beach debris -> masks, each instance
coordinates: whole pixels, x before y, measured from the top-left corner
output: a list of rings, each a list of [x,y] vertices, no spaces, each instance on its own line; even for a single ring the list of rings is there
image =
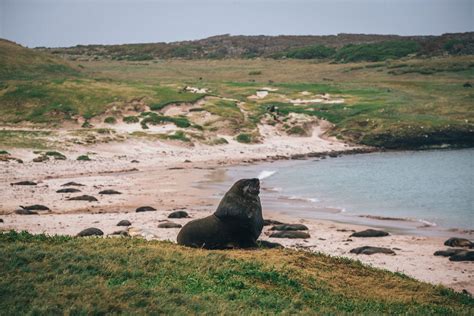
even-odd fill
[[[278,243],[268,241],[264,240],[257,240],[257,244],[259,248],[263,248],[270,249],[276,248],[279,249],[284,248],[284,246]]]
[[[188,218],[189,216],[189,214],[185,211],[175,211],[171,213],[168,216],[168,218]]]
[[[15,185],[37,185],[37,183],[32,181],[22,181],[18,182],[12,183],[10,185],[14,186]]]
[[[305,239],[310,238],[310,234],[300,231],[278,231],[273,233],[268,237],[273,238],[280,238],[299,239]]]
[[[205,94],[209,92],[209,89],[205,88],[200,88],[188,86],[187,86],[182,90],[189,92],[199,94]]]
[[[75,182],[68,182],[62,185],[60,186],[83,186],[85,185]]]
[[[129,227],[127,231],[128,231],[128,234],[132,237],[141,237],[147,240],[147,241],[158,238],[152,233],[150,231],[135,227]]]
[[[276,220],[268,219],[264,219],[264,224],[262,225],[266,226],[275,225],[280,225],[285,224]]]
[[[73,197],[67,199],[67,200],[72,201],[90,201],[88,202],[98,201],[95,197],[88,195],[83,195],[79,196]]]
[[[302,224],[283,224],[281,225],[277,225],[273,226],[270,230],[284,231],[295,231],[308,230],[308,227]]]
[[[65,188],[63,189],[57,190],[56,193],[74,193],[81,192],[81,190],[73,188]]]
[[[20,209],[21,208],[25,210],[32,211],[50,211],[50,209],[44,205],[34,204],[35,205],[23,206],[20,205]]]
[[[182,226],[181,224],[173,223],[175,222],[171,222],[167,221],[169,222],[164,222],[159,224],[158,227],[159,228],[181,228]]]
[[[112,232],[114,233],[109,234],[109,236],[115,236],[126,237],[130,237],[130,235],[127,230],[120,230],[116,231]]]
[[[355,233],[356,231],[355,230],[347,229],[338,229],[335,231],[342,232],[351,232]]]
[[[350,250],[350,253],[358,254],[362,254],[369,255],[380,253],[386,254],[395,255],[395,252],[392,250],[388,248],[378,247],[366,246],[362,246],[364,247],[353,248],[355,249]]]
[[[38,215],[38,213],[36,212],[25,209],[17,209],[16,211],[15,209],[15,214],[22,215]]]
[[[367,230],[356,232],[350,235],[350,237],[382,237],[390,235],[387,232],[378,230],[371,229],[367,229]]]
[[[434,255],[435,256],[437,256],[450,257],[459,253],[462,252],[467,251],[463,249],[447,249],[445,250],[440,250],[435,252]]]
[[[118,222],[117,226],[131,226],[131,222],[128,220],[122,220]]]
[[[474,251],[463,251],[454,255],[449,258],[450,261],[474,261]]]
[[[141,206],[143,207],[138,207],[136,210],[136,212],[141,212],[156,211],[156,209],[150,206]]]
[[[452,237],[445,241],[444,244],[445,246],[456,247],[463,247],[474,248],[474,243],[467,239],[463,238]]]
[[[85,229],[78,233],[77,235],[78,237],[95,236],[100,236],[104,235],[103,231],[99,229],[94,227],[90,227],[90,228]]]
[[[115,190],[107,189],[109,190],[104,190],[99,192],[99,194],[104,195],[108,195],[123,194],[120,192]]]

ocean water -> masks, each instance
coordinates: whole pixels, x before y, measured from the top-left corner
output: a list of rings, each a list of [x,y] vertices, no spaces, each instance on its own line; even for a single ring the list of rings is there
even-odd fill
[[[387,217],[403,219],[403,221],[377,221],[377,225],[387,227],[405,225],[413,230],[430,227],[474,229],[474,148],[460,150],[412,151],[377,153],[345,156],[318,160],[286,161],[245,166],[238,166],[228,169],[226,180],[213,184],[219,191],[218,198],[236,180],[242,178],[259,177],[262,182],[261,198],[263,209],[281,212],[289,215],[294,214],[304,218],[316,218],[366,224],[374,224],[365,215]]]

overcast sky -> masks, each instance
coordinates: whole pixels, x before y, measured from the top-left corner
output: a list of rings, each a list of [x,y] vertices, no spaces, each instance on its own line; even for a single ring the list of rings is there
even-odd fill
[[[444,33],[474,31],[474,0],[202,0],[0,0],[0,37],[12,40],[28,47],[45,46],[52,47],[82,44],[100,44],[165,42],[197,39],[219,34],[229,33],[233,35],[277,35],[281,34],[298,35],[322,35],[342,33],[398,34],[403,35],[436,35]]]

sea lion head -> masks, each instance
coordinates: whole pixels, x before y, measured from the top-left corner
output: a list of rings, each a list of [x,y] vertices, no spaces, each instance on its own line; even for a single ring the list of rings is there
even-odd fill
[[[260,192],[260,183],[259,179],[255,178],[251,178],[253,179],[242,179],[236,182],[232,187],[230,191],[234,193],[239,193],[244,196],[257,197]]]

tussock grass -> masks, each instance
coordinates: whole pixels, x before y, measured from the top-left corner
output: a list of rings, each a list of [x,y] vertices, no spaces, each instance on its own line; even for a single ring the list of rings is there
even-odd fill
[[[359,313],[382,314],[448,314],[469,315],[474,307],[474,300],[466,295],[456,293],[443,287],[422,283],[402,275],[367,267],[356,261],[290,250],[253,250],[211,251],[181,247],[171,243],[155,241],[149,242],[138,239],[49,237],[24,233],[9,232],[0,235],[0,248],[3,254],[0,258],[0,308],[4,314],[48,313],[87,314],[123,313],[128,314],[249,314],[330,314]]]

